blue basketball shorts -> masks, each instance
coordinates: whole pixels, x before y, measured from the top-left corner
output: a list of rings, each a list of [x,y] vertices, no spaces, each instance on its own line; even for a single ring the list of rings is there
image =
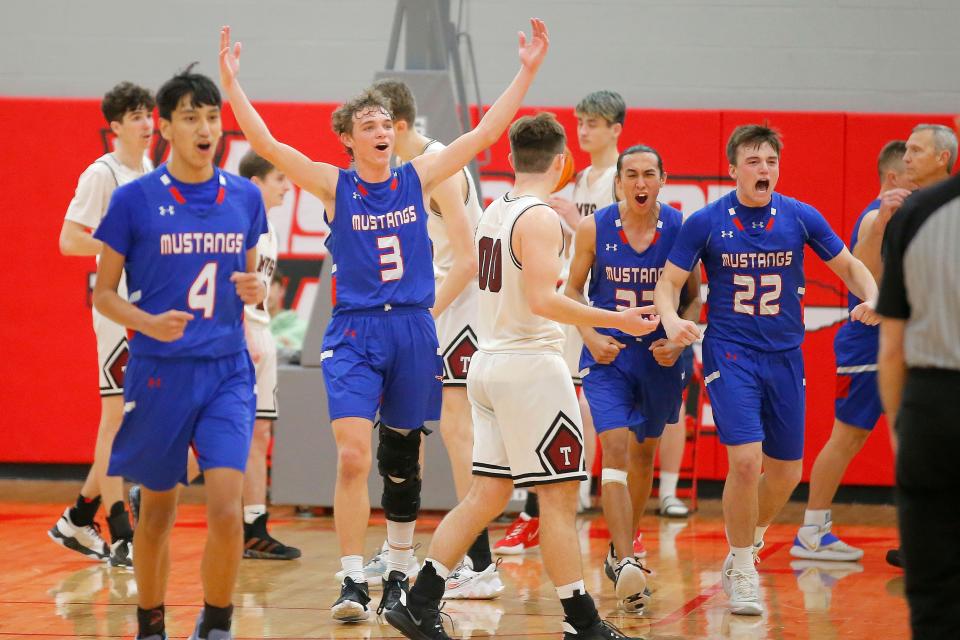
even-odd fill
[[[858,334],[852,331],[845,331],[842,326],[834,341],[837,366],[835,408],[835,418],[852,426],[868,430],[873,430],[883,411],[878,389],[877,372],[878,340],[876,336]]]
[[[597,433],[627,427],[633,432],[638,442],[660,437],[666,425],[678,420],[683,388],[683,365],[680,358],[672,367],[663,367],[655,361],[646,342],[626,340],[627,345],[609,365],[597,364],[587,348],[583,348],[580,362],[583,391],[590,407]]]
[[[374,421],[379,410],[380,420],[389,426],[400,429],[417,429],[429,420],[439,420],[442,389],[443,366],[434,321],[427,309],[403,307],[389,310],[342,312],[336,313],[327,327],[322,346],[322,366],[331,420],[347,417],[359,417]]]
[[[704,379],[721,443],[725,445],[738,445],[762,441],[764,454],[776,459],[788,461],[803,459],[805,410],[805,386],[803,357],[800,348],[779,352],[759,351],[736,343],[709,337],[709,332],[703,342],[703,363]]]
[[[216,358],[167,358],[131,356],[127,366],[124,389],[124,417],[114,442],[109,464],[109,474],[124,477],[154,491],[166,491],[174,488],[178,482],[187,483],[187,452],[193,446],[201,469],[230,468],[243,472],[246,466],[253,429],[256,407],[254,367],[245,349],[238,353]]]

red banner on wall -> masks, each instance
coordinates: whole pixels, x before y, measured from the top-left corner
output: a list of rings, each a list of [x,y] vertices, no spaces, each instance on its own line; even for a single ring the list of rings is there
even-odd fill
[[[99,413],[95,347],[90,316],[89,290],[94,260],[60,256],[57,243],[63,216],[81,172],[112,144],[95,100],[0,98],[0,127],[5,141],[0,159],[4,220],[9,230],[8,265],[13,267],[3,305],[2,342],[4,348],[0,462],[82,463],[91,461]],[[911,127],[921,121],[950,124],[949,117],[817,113],[630,110],[620,146],[643,142],[660,150],[669,178],[661,197],[689,213],[731,188],[723,146],[734,125],[767,121],[782,132],[785,145],[779,191],[815,205],[847,240],[855,216],[877,193],[876,156],[885,141],[908,137]],[[819,260],[808,255],[807,320],[807,458],[824,444],[832,423],[834,385],[832,339],[845,310],[843,286]],[[312,302],[318,261],[324,257],[322,205],[314,196],[295,188],[269,216],[279,232],[281,259],[294,281],[288,287],[290,303],[305,308]],[[334,104],[270,104],[258,106],[275,135],[312,157],[345,166],[348,158],[328,125]],[[851,467],[847,480],[859,484],[891,484],[891,459],[885,433],[876,435]],[[492,161],[481,169],[483,194],[495,198],[508,187],[511,177],[505,137],[492,148]],[[217,161],[232,171],[247,147],[228,109],[224,116],[225,137]],[[586,165],[590,159],[577,148],[572,107],[551,108],[567,129],[578,168]],[[709,474],[721,477],[722,455],[706,455],[718,460]],[[163,161],[164,145],[156,145],[153,159]]]

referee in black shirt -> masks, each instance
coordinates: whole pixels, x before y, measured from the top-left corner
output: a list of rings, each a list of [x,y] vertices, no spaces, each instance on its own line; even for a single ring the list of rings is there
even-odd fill
[[[906,585],[914,639],[960,638],[960,176],[955,176],[909,197],[886,229],[884,267],[877,310],[883,317],[880,330],[879,383],[884,409],[897,434],[898,446],[896,465],[897,502]]]

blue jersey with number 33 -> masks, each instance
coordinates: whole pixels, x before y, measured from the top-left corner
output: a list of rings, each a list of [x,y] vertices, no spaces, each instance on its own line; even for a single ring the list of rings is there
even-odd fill
[[[148,313],[159,314],[173,309],[194,314],[181,339],[164,343],[137,332],[129,342],[132,356],[214,358],[236,353],[246,348],[243,327],[244,304],[230,279],[234,271],[246,272],[246,253],[268,229],[261,192],[249,181],[216,169],[212,179],[201,183],[183,183],[171,178],[163,164],[154,171],[117,189],[113,195],[106,215],[93,236],[124,256],[130,302]]]
[[[832,259],[844,249],[843,243],[816,208],[799,201],[774,192],[768,206],[755,208],[741,205],[734,190],[691,215],[685,222],[669,257],[670,262],[685,270],[691,270],[699,259],[703,260],[708,280],[707,335],[764,351],[783,351],[799,347],[803,340],[804,328],[801,299],[806,290],[803,267],[804,245],[808,245],[825,261]]]
[[[333,259],[333,274],[336,279],[336,302],[334,313],[346,310],[383,309],[385,305],[430,308],[434,303],[434,278],[431,243],[427,230],[427,218],[419,176],[411,163],[406,163],[392,171],[390,178],[380,183],[365,182],[352,170],[341,170],[336,189],[336,209],[326,246]]]

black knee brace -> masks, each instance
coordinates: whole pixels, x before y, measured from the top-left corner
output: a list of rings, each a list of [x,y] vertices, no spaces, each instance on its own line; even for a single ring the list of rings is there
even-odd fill
[[[378,470],[384,482],[381,504],[387,520],[398,522],[411,522],[416,521],[420,505],[421,484],[419,458],[421,435],[420,429],[412,430],[406,435],[391,429],[380,423],[379,440],[377,452]]]

